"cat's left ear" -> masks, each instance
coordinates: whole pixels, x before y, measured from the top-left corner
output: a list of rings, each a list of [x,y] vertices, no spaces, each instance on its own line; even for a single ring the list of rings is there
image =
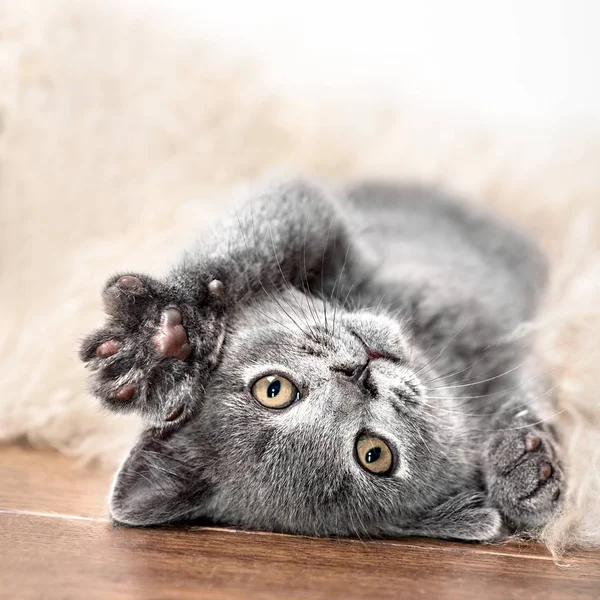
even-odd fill
[[[196,460],[185,460],[185,455],[178,451],[177,444],[171,439],[165,439],[152,432],[147,431],[143,434],[117,473],[109,500],[109,512],[115,522],[132,526],[148,526],[183,520],[199,510],[206,497],[208,487]]]

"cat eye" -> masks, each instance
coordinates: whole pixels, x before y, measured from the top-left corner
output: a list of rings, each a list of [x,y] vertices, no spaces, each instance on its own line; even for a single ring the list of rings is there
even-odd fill
[[[259,403],[268,408],[281,409],[289,407],[300,398],[300,392],[289,380],[282,376],[278,375],[270,375],[261,378],[253,384],[251,391],[253,396]]]
[[[389,447],[384,441],[377,437],[367,434],[363,434],[357,439],[356,446],[356,451],[359,463],[368,471],[375,474],[382,475],[389,473],[392,467],[393,461],[393,455]]]

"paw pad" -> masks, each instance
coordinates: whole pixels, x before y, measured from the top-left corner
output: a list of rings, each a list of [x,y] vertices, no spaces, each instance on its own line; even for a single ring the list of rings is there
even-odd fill
[[[127,384],[122,387],[119,390],[116,394],[116,399],[122,402],[127,402],[131,400],[135,394],[136,390],[135,386],[131,384]]]
[[[547,463],[543,464],[540,470],[540,477],[542,481],[545,481],[551,477],[553,471],[552,467],[550,463]]]
[[[110,340],[103,343],[96,349],[96,356],[99,358],[107,358],[117,353],[120,348],[119,342],[115,340]]]
[[[184,411],[184,405],[181,405],[172,413],[165,419],[168,422],[174,421],[182,415]]]
[[[525,448],[527,452],[532,452],[536,450],[541,445],[541,440],[539,436],[529,433],[525,440]]]
[[[160,329],[153,339],[154,346],[161,356],[165,358],[177,358],[184,361],[191,354],[191,347],[189,343],[186,331],[182,324],[182,320],[181,313],[176,309],[172,308],[165,311],[161,318]]]
[[[116,283],[118,287],[132,291],[136,290],[140,290],[144,287],[141,281],[138,277],[126,275],[119,278]]]

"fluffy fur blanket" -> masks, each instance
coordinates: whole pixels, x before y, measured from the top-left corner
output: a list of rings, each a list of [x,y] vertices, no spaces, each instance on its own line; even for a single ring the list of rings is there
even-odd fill
[[[74,352],[81,334],[102,321],[99,292],[105,278],[119,268],[160,272],[208,218],[220,212],[232,196],[231,191],[274,171],[289,170],[336,181],[369,176],[435,183],[495,208],[530,230],[548,251],[553,265],[552,283],[545,310],[539,317],[540,345],[555,373],[563,412],[556,418],[564,436],[571,487],[564,515],[545,532],[545,539],[556,552],[573,544],[600,544],[600,370],[600,135],[587,132],[536,132],[479,130],[455,118],[400,103],[369,105],[314,96],[301,99],[274,95],[261,84],[260,72],[245,64],[233,64],[199,43],[178,39],[150,23],[132,19],[120,11],[83,1],[12,1],[0,10],[0,441],[25,438],[35,445],[49,445],[81,459],[96,459],[111,468],[130,444],[138,426],[134,421],[102,413],[84,390],[85,373]]]

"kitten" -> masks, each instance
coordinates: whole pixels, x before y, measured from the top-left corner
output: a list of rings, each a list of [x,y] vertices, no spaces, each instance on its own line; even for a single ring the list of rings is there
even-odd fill
[[[532,532],[547,523],[559,508],[564,481],[554,430],[545,421],[552,411],[552,388],[534,354],[525,326],[535,314],[546,280],[546,263],[538,248],[519,231],[494,216],[427,189],[366,183],[332,195],[308,182],[296,181],[269,189],[211,232],[161,281],[139,274],[117,275],[107,282],[103,295],[109,323],[84,339],[80,356],[91,370],[90,389],[110,410],[141,414],[148,426],[117,474],[109,504],[114,521],[136,526],[197,519],[240,527],[323,536],[392,536],[413,534],[455,539],[493,541],[510,529]]]

